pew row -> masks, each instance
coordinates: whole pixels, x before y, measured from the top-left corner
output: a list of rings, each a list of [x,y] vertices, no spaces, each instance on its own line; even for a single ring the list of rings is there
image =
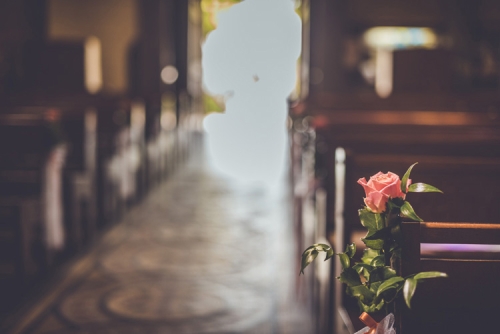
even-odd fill
[[[451,157],[396,155],[347,154],[343,149],[339,148],[336,153],[336,188],[335,196],[343,196],[340,200],[336,199],[334,211],[334,224],[329,227],[329,238],[336,251],[342,251],[346,244],[353,243],[357,245],[358,259],[365,244],[360,239],[366,235],[366,230],[361,225],[357,212],[363,205],[364,190],[356,181],[361,177],[369,177],[380,171],[384,172],[391,171],[401,176],[412,163],[419,162],[412,171],[411,178],[415,182],[422,182],[434,185],[442,190],[445,194],[433,193],[409,193],[406,199],[410,202],[418,215],[425,220],[457,221],[474,222],[477,216],[483,221],[499,223],[500,209],[495,203],[495,199],[500,195],[500,190],[495,180],[500,172],[500,159],[492,158],[464,157]],[[347,309],[352,314],[357,313],[357,306],[352,299],[344,296],[344,290],[337,280],[332,278],[332,286],[336,286],[336,293],[333,297],[335,302],[333,309]],[[334,271],[336,278],[340,273],[340,267],[336,265]],[[358,320],[353,318],[355,325]]]
[[[0,109],[0,211],[0,246],[2,253],[0,260],[0,279],[2,283],[3,298],[0,302],[0,317],[8,313],[32,290],[33,282],[47,277],[64,262],[91,244],[102,228],[112,222],[117,222],[127,209],[139,201],[150,189],[182,163],[196,142],[193,138],[199,129],[192,126],[190,119],[195,119],[196,114],[186,118],[178,132],[177,122],[168,133],[160,132],[159,136],[175,139],[163,147],[162,165],[156,167],[162,179],[151,179],[149,169],[155,167],[148,163],[145,134],[145,109],[141,103],[120,99],[102,99],[92,97],[76,99],[49,99],[37,102],[25,100],[26,106],[17,106],[13,103],[5,103]]]
[[[498,216],[494,200],[496,191],[494,185],[487,179],[494,180],[498,172],[498,159],[500,155],[500,119],[495,112],[418,111],[410,110],[399,111],[391,110],[329,110],[310,105],[308,113],[296,113],[291,133],[296,137],[310,137],[313,142],[313,150],[305,150],[300,145],[300,140],[292,142],[293,155],[292,166],[295,193],[294,212],[298,248],[302,250],[312,243],[327,239],[341,251],[351,239],[359,241],[361,235],[357,210],[362,207],[363,189],[355,182],[361,177],[369,177],[379,171],[390,171],[402,175],[413,162],[421,162],[414,170],[412,177],[416,182],[425,182],[443,189],[446,194],[410,194],[409,200],[422,218],[447,221],[496,221]],[[309,289],[312,295],[313,313],[317,314],[313,306],[325,298],[317,292],[325,290],[324,281],[314,274],[315,278]],[[334,328],[331,319],[319,319],[320,327],[339,333],[341,328]],[[474,212],[453,204],[471,200],[478,209]],[[467,194],[466,189],[473,187],[480,196]],[[329,277],[338,276],[333,265]],[[332,301],[344,292],[331,294]],[[303,161],[308,161],[308,168],[303,168]],[[339,165],[338,148],[342,148]],[[485,185],[484,191],[479,187],[480,183]],[[339,225],[340,218],[347,223]],[[314,173],[309,172],[311,163]],[[307,156],[312,151],[314,158]]]
[[[356,258],[360,258],[364,245],[361,240],[366,234],[366,230],[361,225],[357,212],[363,205],[364,190],[356,181],[361,177],[369,177],[380,171],[384,172],[391,171],[401,176],[412,163],[420,162],[412,171],[411,180],[431,184],[443,190],[445,194],[433,193],[420,194],[413,193],[407,194],[407,199],[421,218],[434,220],[463,221],[487,221],[499,223],[500,209],[495,203],[495,199],[500,195],[500,191],[495,182],[491,182],[500,172],[500,159],[479,157],[450,157],[399,155],[351,154],[339,147],[336,151],[335,183],[335,193],[334,222],[329,227],[328,239],[336,252],[342,252],[346,244],[355,243],[358,251]],[[357,326],[361,325],[357,317],[359,310],[354,299],[345,296],[343,285],[332,277],[340,276],[340,264],[335,260],[330,286],[333,291],[332,298],[332,311],[336,333],[351,332]],[[476,208],[470,213],[470,207]]]
[[[319,188],[315,178],[315,140],[316,134],[314,128],[309,125],[307,118],[296,118],[290,131],[291,181],[293,200],[293,218],[296,249],[296,272],[300,271],[301,265],[300,260],[302,251],[313,243],[327,243],[326,234],[326,217],[324,213],[326,209],[326,194],[323,188]],[[304,275],[297,282],[296,290],[298,299],[316,316],[314,325],[316,333],[322,333],[327,331],[330,318],[328,313],[330,301],[330,266],[329,262],[316,261],[308,270],[308,275]]]
[[[1,238],[0,242],[1,252],[0,268],[2,299],[0,303],[0,311],[6,312],[9,306],[24,295],[23,291],[26,284],[40,276],[53,256],[44,245],[47,241],[54,249],[61,245],[60,233],[63,228],[63,221],[62,216],[54,217],[50,226],[46,224],[48,216],[52,216],[53,208],[62,206],[61,171],[61,166],[58,159],[50,159],[58,155],[53,149],[56,142],[55,137],[49,122],[39,115],[28,114],[6,115],[2,114],[0,118],[0,154],[2,158],[0,162],[0,220]],[[46,196],[50,188],[57,197]],[[46,211],[41,209],[47,207]]]
[[[500,194],[500,189],[494,181],[500,172],[500,158],[476,157],[397,155],[354,154],[347,152],[345,163],[345,205],[344,214],[345,224],[352,230],[362,229],[358,216],[357,211],[363,204],[364,190],[356,181],[362,177],[368,178],[380,171],[385,172],[390,171],[402,176],[409,166],[418,161],[412,172],[411,179],[415,182],[424,182],[435,186],[442,190],[445,194],[435,193],[409,193],[407,197],[419,216],[424,220],[428,219],[444,221],[487,221],[500,223],[500,209],[496,204],[495,200]],[[469,207],[475,207],[474,213],[470,211]],[[339,158],[336,163],[342,163]]]
[[[33,185],[32,189],[40,189],[36,196],[40,196],[46,202],[58,202],[49,210],[43,210],[45,216],[57,216],[56,220],[64,220],[66,240],[65,244],[72,250],[80,249],[85,240],[92,238],[95,231],[96,222],[95,177],[96,134],[95,130],[96,116],[94,110],[68,110],[63,113],[54,108],[33,107],[4,109],[0,117],[0,124],[6,145],[1,148],[2,155],[6,158],[3,169],[10,168],[15,173],[28,172],[40,174],[37,185]],[[19,194],[22,179],[18,178],[10,187],[9,195],[26,196],[28,193]],[[7,154],[11,148],[15,150],[17,155],[21,158],[17,166],[8,167],[14,160]],[[30,165],[26,162],[27,157],[39,155],[39,159]],[[44,133],[44,138],[32,138],[35,133]],[[60,193],[53,196],[54,190]]]

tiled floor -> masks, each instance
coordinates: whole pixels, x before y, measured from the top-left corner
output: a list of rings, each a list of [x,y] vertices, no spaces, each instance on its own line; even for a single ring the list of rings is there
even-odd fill
[[[177,333],[280,333],[303,334],[311,333],[309,319],[294,298],[295,281],[298,277],[294,267],[293,230],[286,199],[271,199],[257,187],[242,187],[216,173],[208,167],[203,154],[199,154],[167,181],[150,194],[141,204],[133,208],[120,223],[105,233],[93,248],[68,268],[66,272],[13,329],[11,333]]]

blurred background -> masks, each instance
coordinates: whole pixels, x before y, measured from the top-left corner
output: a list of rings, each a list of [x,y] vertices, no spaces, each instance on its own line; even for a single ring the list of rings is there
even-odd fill
[[[300,252],[314,242],[330,243],[340,252],[347,241],[360,239],[357,210],[362,204],[362,189],[353,188],[358,178],[389,170],[401,175],[412,162],[420,161],[414,176],[443,190],[449,196],[410,199],[421,218],[437,221],[499,221],[500,208],[496,203],[500,190],[500,2],[493,0],[377,0],[45,0],[1,0],[0,5],[0,331],[10,333],[350,333],[359,325],[351,315],[358,312],[335,283],[339,268],[334,261],[316,264],[298,278]]]

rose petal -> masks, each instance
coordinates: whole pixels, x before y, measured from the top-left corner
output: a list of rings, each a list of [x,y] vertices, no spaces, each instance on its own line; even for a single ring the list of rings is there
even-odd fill
[[[391,198],[403,197],[404,195],[400,188],[401,181],[398,175],[394,173],[390,172],[384,174],[380,172],[370,178],[370,181],[368,181],[368,185],[387,196]]]
[[[372,203],[370,199],[366,198],[364,198],[364,202],[367,208],[371,211],[375,213],[378,213],[378,208]]]
[[[390,172],[386,174],[385,174],[381,172],[376,173],[378,174],[373,175],[368,183],[371,186],[379,191],[385,188],[387,185],[392,184],[397,180],[400,178],[395,174]]]
[[[367,196],[374,191],[376,191],[377,190],[367,184],[367,182],[365,178],[361,178],[356,182],[359,184],[363,187],[365,191],[365,195]]]
[[[386,204],[388,200],[388,197],[383,194],[379,192],[371,192],[364,200],[364,201],[366,205],[371,211],[375,213],[380,213],[386,210]]]

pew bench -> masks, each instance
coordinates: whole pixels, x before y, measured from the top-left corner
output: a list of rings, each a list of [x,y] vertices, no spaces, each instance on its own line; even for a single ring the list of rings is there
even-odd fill
[[[435,186],[443,190],[445,194],[433,193],[408,193],[407,199],[421,218],[448,221],[474,221],[475,216],[479,220],[500,223],[500,208],[494,200],[500,196],[500,190],[494,181],[500,173],[500,159],[479,157],[450,157],[399,155],[348,154],[340,148],[336,153],[335,181],[335,206],[330,214],[335,220],[329,224],[328,239],[336,251],[342,251],[346,244],[355,243],[357,247],[357,254],[355,258],[360,259],[365,244],[360,240],[367,234],[366,229],[362,227],[357,212],[363,205],[364,190],[356,181],[361,177],[368,178],[379,171],[391,171],[402,176],[408,167],[415,162],[420,162],[414,168],[410,177],[415,182],[424,182]],[[359,309],[354,299],[344,295],[345,287],[333,277],[340,276],[340,266],[335,259],[334,272],[330,283],[334,291],[332,308],[351,315],[350,319],[344,315],[342,319],[334,310],[337,333],[345,327],[352,327],[360,324],[355,315],[359,314]],[[435,249],[433,253],[444,254],[446,249]],[[432,249],[424,247],[425,252],[429,254]]]
[[[11,307],[17,303],[21,298],[26,297],[26,287],[37,278],[45,269],[45,262],[43,245],[40,237],[42,226],[39,215],[40,209],[40,198],[0,197],[0,294],[2,297],[0,300],[0,315],[8,313]]]
[[[498,322],[497,307],[500,294],[497,275],[500,271],[500,259],[497,255],[498,245],[500,245],[500,225],[488,223],[465,223],[403,222],[402,229],[404,244],[402,252],[401,274],[405,276],[422,271],[440,271],[448,273],[448,278],[429,280],[418,286],[412,304],[412,311],[408,310],[405,305],[398,305],[397,314],[400,334],[426,333],[432,334],[439,333],[486,333],[498,331]],[[438,258],[429,256],[422,251],[428,244],[435,245],[442,244],[447,245],[451,244],[458,248],[450,258],[444,251]],[[484,252],[477,252],[473,253],[460,251],[460,245],[466,249],[472,245],[483,245],[492,249],[492,254],[485,256]]]
[[[45,230],[43,215],[41,209],[44,199],[43,195],[45,187],[45,168],[49,154],[54,142],[53,137],[47,124],[42,118],[35,115],[10,115],[0,114],[0,121],[0,180],[0,287],[2,298],[0,302],[0,312],[8,312],[10,306],[22,297],[24,290],[29,282],[41,276],[46,268],[49,256],[44,245],[44,236]]]
[[[4,107],[0,116],[0,120],[6,142],[12,142],[11,148],[7,147],[1,151],[5,154],[10,149],[17,151],[19,156],[34,155],[28,152],[38,152],[43,155],[29,166],[17,165],[11,168],[15,173],[28,172],[41,174],[37,186],[31,187],[40,193],[47,185],[45,179],[48,159],[62,160],[56,163],[61,165],[60,178],[62,182],[62,208],[65,230],[65,251],[72,253],[77,251],[94,237],[96,224],[96,196],[95,191],[96,167],[96,115],[93,109],[71,108],[66,106],[64,110],[48,107]],[[14,192],[19,192],[23,185],[16,180],[16,184],[11,187]],[[16,160],[11,157],[6,159],[8,164],[12,164]],[[36,138],[32,137],[38,132],[43,133]],[[54,149],[61,152],[54,153]]]
[[[96,105],[98,120],[97,134],[98,138],[97,151],[97,171],[99,224],[103,225],[112,222],[117,222],[128,208],[144,196],[146,187],[146,179],[145,128],[145,110],[139,105],[133,104],[128,99],[106,99]]]

